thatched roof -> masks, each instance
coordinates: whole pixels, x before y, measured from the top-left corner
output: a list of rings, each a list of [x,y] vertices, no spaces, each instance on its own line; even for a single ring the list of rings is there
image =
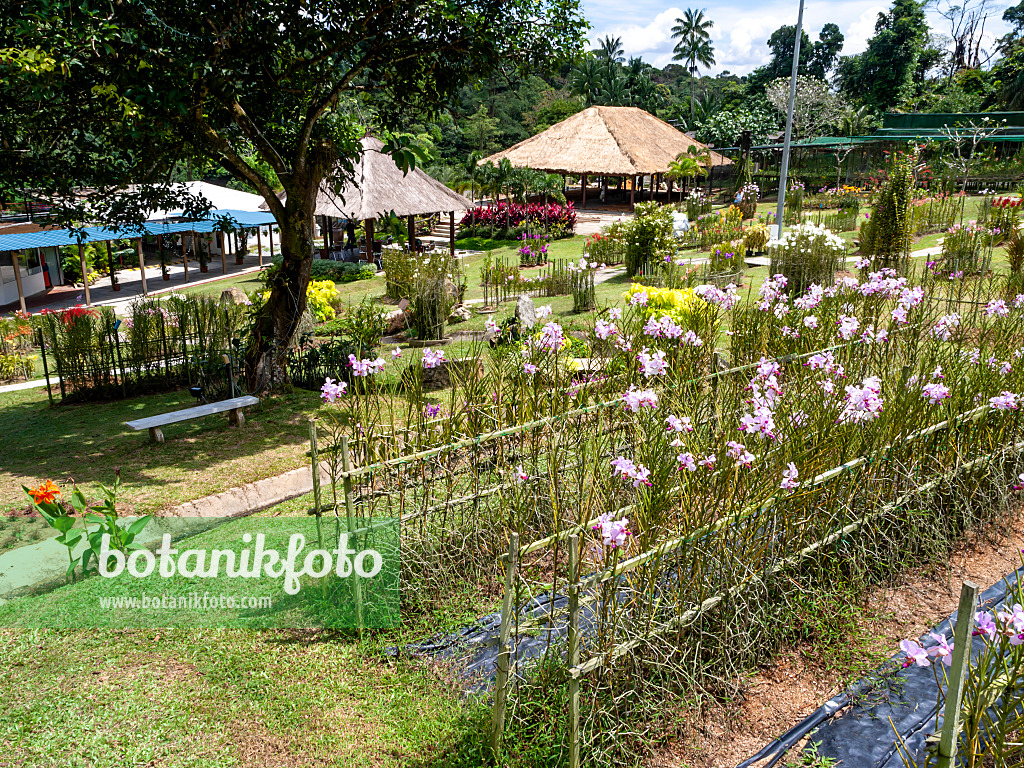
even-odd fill
[[[453,191],[418,168],[404,174],[391,157],[383,152],[383,142],[368,135],[362,139],[363,153],[354,171],[354,178],[337,193],[333,192],[325,182],[321,185],[316,202],[315,215],[358,220],[376,219],[390,213],[403,216],[467,210],[474,207],[465,197]]]
[[[693,146],[710,153],[713,165],[730,165],[732,161],[679,131],[646,111],[633,107],[594,106],[577,113],[536,135],[481,161],[496,163],[507,157],[513,166],[560,173],[632,176],[667,172],[669,163]]]

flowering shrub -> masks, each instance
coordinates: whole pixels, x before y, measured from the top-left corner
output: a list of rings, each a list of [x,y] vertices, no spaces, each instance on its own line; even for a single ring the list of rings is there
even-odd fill
[[[785,230],[780,239],[769,247],[771,262],[770,271],[773,275],[780,274],[786,277],[790,292],[802,293],[813,284],[831,285],[845,255],[845,244],[843,240],[826,228],[810,223],[796,225]]]
[[[312,281],[308,284],[306,296],[307,305],[317,322],[325,322],[335,317],[338,300],[337,288],[331,279],[321,281]]]
[[[628,303],[636,302],[641,309],[641,315],[647,320],[666,317],[681,328],[679,335],[686,331],[691,331],[700,339],[713,340],[718,334],[718,320],[714,304],[699,295],[697,289],[662,289],[633,284],[624,297]],[[657,335],[658,331],[650,333],[645,326],[645,332],[649,335]]]
[[[568,237],[574,235],[576,223],[576,213],[571,202],[565,204],[553,203],[547,205],[536,203],[523,204],[504,201],[488,207],[477,207],[466,212],[459,225],[462,236],[486,235],[505,238],[516,237],[524,230],[538,231],[543,230],[553,238]]]
[[[671,209],[652,201],[635,205],[635,216],[624,225],[626,276],[632,277],[642,270],[648,263],[661,260],[665,255],[674,253],[675,247]]]
[[[990,262],[994,237],[992,231],[973,220],[964,225],[956,224],[948,230],[943,241],[939,272],[946,275],[970,275],[982,273]]]
[[[520,237],[521,245],[518,251],[520,258],[520,266],[538,266],[546,263],[548,259],[548,249],[547,244],[550,239],[547,235],[529,234],[525,232]]]
[[[712,213],[712,200],[702,187],[693,187],[686,198],[685,205],[685,211],[690,222],[695,222],[699,217]]]
[[[611,224],[602,228],[601,232],[590,235],[584,243],[584,254],[590,260],[610,266],[623,263],[625,256],[625,224],[621,221],[616,221]]]

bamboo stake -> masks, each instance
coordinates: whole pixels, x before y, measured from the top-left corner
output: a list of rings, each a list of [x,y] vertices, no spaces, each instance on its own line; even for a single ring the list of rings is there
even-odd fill
[[[509,637],[512,620],[513,604],[518,567],[519,537],[517,533],[511,533],[506,570],[505,588],[500,625],[494,708],[492,714],[491,749],[495,760],[497,760],[504,730],[508,692],[507,688],[510,663],[510,652],[508,646]]]
[[[974,626],[974,609],[977,604],[978,586],[972,582],[964,581],[962,586],[954,635],[954,645],[951,666],[949,670],[942,729],[938,747],[938,768],[948,768],[955,765],[956,761],[959,733],[961,729],[961,707],[964,689],[968,676],[972,634]]]

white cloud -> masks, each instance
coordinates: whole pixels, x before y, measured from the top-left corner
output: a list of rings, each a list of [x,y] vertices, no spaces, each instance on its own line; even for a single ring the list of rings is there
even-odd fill
[[[765,3],[734,7],[730,2],[709,3],[705,8],[705,15],[716,23],[711,33],[718,61],[710,74],[728,70],[735,74],[745,74],[769,61],[767,41],[773,31],[785,24],[796,24],[797,0],[769,0]],[[592,25],[590,38],[593,43],[607,35],[621,37],[627,56],[640,56],[656,66],[663,67],[672,61],[671,27],[684,10],[668,0],[631,0],[627,3],[617,0],[583,0],[585,13]],[[871,36],[879,13],[888,10],[889,4],[875,0],[845,0],[841,2],[805,4],[804,28],[813,41],[825,23],[836,23],[845,36],[843,56],[862,52]],[[996,37],[1004,33],[1004,25],[996,15],[989,23],[989,34]],[[930,12],[929,16],[934,32],[946,32],[942,19]]]

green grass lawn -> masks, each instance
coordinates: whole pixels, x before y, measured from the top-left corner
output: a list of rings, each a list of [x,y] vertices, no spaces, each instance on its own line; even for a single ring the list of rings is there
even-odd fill
[[[195,405],[187,390],[152,395],[115,402],[49,406],[45,387],[0,394],[0,430],[6,447],[0,460],[0,512],[28,506],[20,485],[36,485],[48,478],[60,483],[72,478],[89,490],[98,482],[110,484],[116,468],[120,469],[126,506],[142,514],[168,508],[185,500],[197,498],[302,466],[308,437],[307,415],[319,404],[318,393],[298,390],[265,398],[259,406],[247,411],[247,425],[241,430],[229,427],[226,417],[214,416],[170,426],[165,429],[166,444],[149,444],[147,433],[130,430],[123,422]]]

